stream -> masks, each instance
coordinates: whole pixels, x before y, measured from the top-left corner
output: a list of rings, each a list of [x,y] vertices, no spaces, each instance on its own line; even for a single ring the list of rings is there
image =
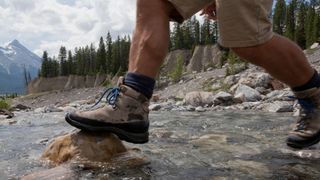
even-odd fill
[[[148,159],[148,163],[137,167],[124,167],[116,169],[101,169],[95,170],[85,169],[76,171],[79,179],[197,179],[320,179],[320,148],[319,144],[304,150],[296,150],[288,148],[285,143],[290,124],[294,123],[297,117],[292,117],[291,114],[228,112],[207,112],[203,113],[189,112],[152,112],[150,116],[151,122],[149,143],[142,145],[124,144],[128,147],[140,149],[140,153]],[[64,113],[51,113],[17,112],[13,124],[0,117],[0,179],[18,179],[24,175],[50,168],[39,160],[41,154],[53,138],[69,132],[75,129],[64,122]]]

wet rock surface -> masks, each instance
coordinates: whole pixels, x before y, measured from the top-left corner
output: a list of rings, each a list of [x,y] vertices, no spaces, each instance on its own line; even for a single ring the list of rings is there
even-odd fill
[[[142,145],[123,143],[130,150],[115,156],[106,163],[93,160],[76,159],[55,167],[50,166],[46,163],[40,161],[42,153],[52,144],[56,143],[59,137],[70,137],[70,131],[74,135],[82,137],[75,130],[63,121],[64,113],[58,112],[46,113],[20,112],[13,118],[18,123],[11,125],[0,125],[0,177],[4,179],[24,177],[26,179],[62,179],[66,177],[80,179],[202,179],[222,178],[255,179],[320,179],[320,173],[319,156],[320,148],[319,144],[308,149],[302,150],[289,149],[285,144],[288,128],[296,120],[289,114],[270,113],[218,112],[170,112],[162,111],[151,113],[150,143]],[[96,158],[102,156],[97,152]],[[91,137],[86,135],[86,139]]]
[[[77,159],[83,159],[88,161],[97,162],[107,162],[111,160],[111,158],[118,154],[126,152],[127,150],[120,140],[114,135],[109,133],[93,133],[82,131],[77,131],[72,133],[55,138],[51,144],[47,147],[43,154],[41,158],[46,159],[53,163],[57,165],[71,161]]]

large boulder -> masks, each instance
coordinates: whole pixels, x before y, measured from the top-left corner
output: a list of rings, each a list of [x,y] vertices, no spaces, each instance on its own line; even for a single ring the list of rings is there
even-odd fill
[[[241,95],[243,97],[243,101],[246,102],[255,102],[261,100],[261,96],[259,92],[256,90],[246,85],[240,84],[237,89],[235,93],[235,97],[237,97]]]
[[[211,67],[215,67],[219,65],[220,63],[221,58],[222,54],[217,45],[208,45],[204,46],[196,46],[192,57],[187,67],[187,71],[189,72],[198,71],[196,72],[201,72],[206,70]]]
[[[214,104],[214,100],[215,98],[214,93],[210,92],[205,92],[196,91],[188,93],[187,93],[184,100],[187,105],[191,105],[196,107],[199,106],[203,106],[208,105],[210,106]]]
[[[114,156],[120,153],[126,152],[127,150],[120,140],[114,135],[110,133],[96,133],[80,131],[77,131],[72,133],[56,138],[47,148],[43,154],[41,159],[49,160],[53,164],[58,165],[72,160],[81,159],[94,162],[107,162]]]

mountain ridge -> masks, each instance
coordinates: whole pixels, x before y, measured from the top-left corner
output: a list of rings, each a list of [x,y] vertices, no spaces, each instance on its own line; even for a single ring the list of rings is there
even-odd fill
[[[24,70],[26,70],[30,75],[31,79],[37,77],[41,64],[41,58],[32,52],[23,45],[16,39],[1,47],[0,45],[0,85],[1,83],[0,89],[0,93],[18,93],[20,94],[25,93],[25,89]]]

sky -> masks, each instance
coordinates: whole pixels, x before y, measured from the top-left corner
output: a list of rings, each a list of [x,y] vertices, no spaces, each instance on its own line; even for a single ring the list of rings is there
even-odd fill
[[[106,36],[109,30],[113,36],[131,34],[134,28],[135,16],[135,0],[0,0],[0,47],[15,39],[19,40],[25,46],[32,51],[41,56],[44,50],[48,51],[50,55],[57,55],[60,45],[67,46],[67,49],[74,49],[75,47],[87,45],[91,43],[98,43],[100,36]]]

